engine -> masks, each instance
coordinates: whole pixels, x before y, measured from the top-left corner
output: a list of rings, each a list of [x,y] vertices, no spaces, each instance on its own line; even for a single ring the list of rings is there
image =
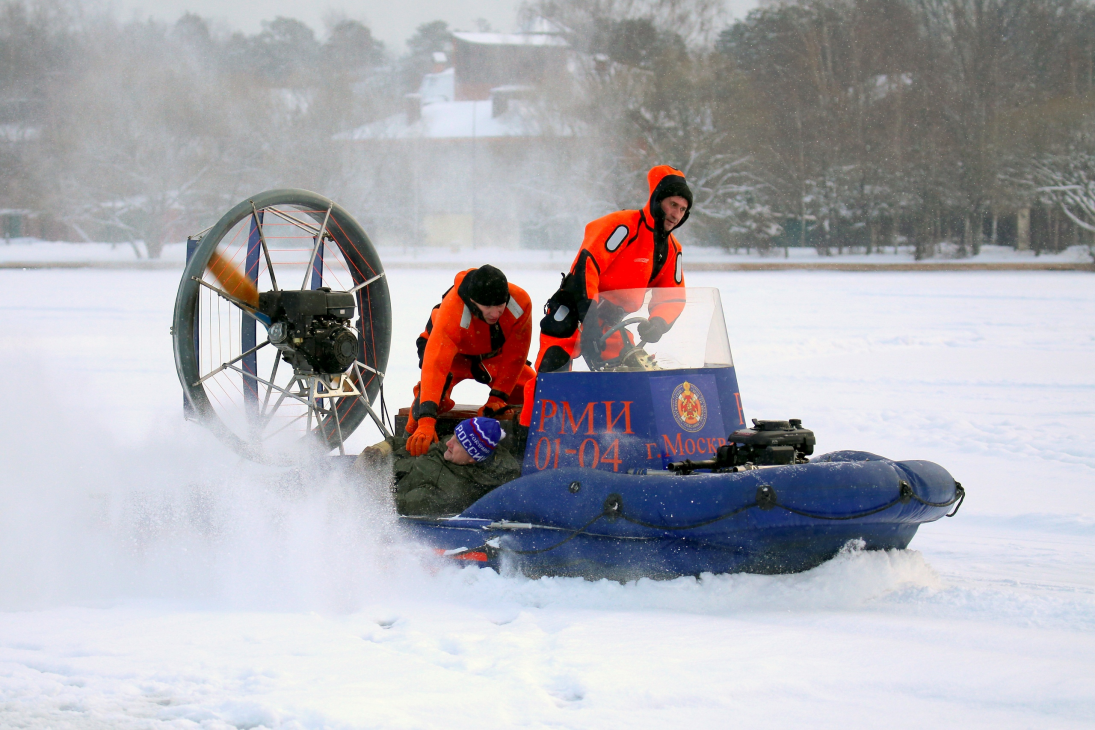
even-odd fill
[[[325,374],[344,373],[357,358],[359,349],[357,334],[348,324],[355,314],[354,296],[347,292],[333,292],[327,286],[316,290],[289,290],[262,292],[259,297],[259,311],[271,320],[268,330],[268,340],[282,352],[283,358],[298,371]]]
[[[814,433],[802,427],[800,418],[786,421],[753,419],[753,429],[741,429],[730,434],[725,445],[719,447],[715,459],[700,461],[687,460],[668,464],[668,469],[685,475],[700,468],[715,471],[806,463],[816,444]]]

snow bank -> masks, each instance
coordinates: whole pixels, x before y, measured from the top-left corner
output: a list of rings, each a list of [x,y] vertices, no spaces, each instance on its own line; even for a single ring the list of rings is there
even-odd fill
[[[865,552],[857,545],[849,543],[836,558],[808,572],[793,575],[767,576],[742,574],[732,575],[704,575],[667,581],[643,579],[625,584],[604,580],[593,582],[580,579],[543,578],[531,581],[511,574],[500,576],[492,571],[469,569],[457,572],[448,571],[438,579],[458,599],[473,601],[484,595],[492,605],[504,600],[518,606],[550,607],[560,609],[604,609],[642,612],[652,610],[730,616],[752,611],[803,611],[863,608],[882,596],[909,588],[939,589],[942,585],[934,571],[916,551]]]

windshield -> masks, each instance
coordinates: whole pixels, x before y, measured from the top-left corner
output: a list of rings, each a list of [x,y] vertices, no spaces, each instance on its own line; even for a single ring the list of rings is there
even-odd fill
[[[573,371],[626,371],[724,367],[733,366],[719,291],[709,286],[618,290],[601,293],[597,302],[592,305],[582,323],[581,356],[574,359]]]

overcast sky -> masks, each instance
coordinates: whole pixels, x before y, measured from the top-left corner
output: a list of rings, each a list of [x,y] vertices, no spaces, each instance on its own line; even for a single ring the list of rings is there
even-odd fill
[[[326,19],[336,15],[364,21],[388,49],[400,54],[405,50],[405,41],[420,24],[434,20],[443,20],[456,30],[477,30],[477,20],[482,18],[496,31],[516,31],[516,13],[521,0],[310,0],[136,0],[101,0],[101,4],[114,8],[116,14],[124,19],[149,17],[171,22],[187,11],[218,21],[231,29],[253,34],[261,29],[261,21],[270,20],[280,15],[302,20],[313,28],[321,39],[326,35]],[[724,0],[734,17],[740,17],[757,5],[757,0]]]

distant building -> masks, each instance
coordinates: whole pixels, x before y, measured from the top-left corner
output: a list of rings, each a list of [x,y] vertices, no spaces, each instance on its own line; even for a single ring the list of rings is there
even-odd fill
[[[543,28],[516,34],[455,32],[453,36],[452,65],[425,75],[417,93],[407,96],[405,111],[339,135],[382,168],[386,184],[377,186],[372,198],[384,202],[374,223],[380,243],[461,247],[543,246],[550,226],[535,191],[547,181],[536,173],[574,144],[571,131],[550,128],[538,104],[538,91],[549,79],[568,74],[569,45],[561,34]]]
[[[455,101],[490,99],[492,89],[504,86],[540,86],[545,80],[566,74],[566,52],[569,45],[560,34],[543,32],[514,34],[455,32],[453,36],[453,60],[455,75]]]

